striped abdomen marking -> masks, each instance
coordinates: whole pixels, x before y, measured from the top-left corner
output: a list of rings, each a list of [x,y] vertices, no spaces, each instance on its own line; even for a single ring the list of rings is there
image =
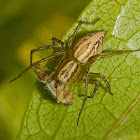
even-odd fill
[[[74,76],[78,69],[78,65],[75,61],[71,60],[69,60],[69,62],[68,60],[66,64],[65,62],[65,64],[60,71],[58,75],[58,78],[62,83],[66,83],[67,82]]]
[[[87,35],[80,39],[76,45],[75,44],[74,51],[74,57],[81,63],[87,63],[88,60],[92,57],[101,53],[102,51],[103,46],[104,44],[104,40],[106,33],[105,31],[100,31],[98,32],[92,33]]]

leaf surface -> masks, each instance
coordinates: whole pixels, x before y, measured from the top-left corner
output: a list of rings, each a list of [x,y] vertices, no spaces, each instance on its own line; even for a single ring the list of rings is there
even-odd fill
[[[111,86],[112,91],[114,95],[110,95],[103,81],[99,79],[102,85],[100,86],[94,99],[88,99],[85,106],[81,116],[80,121],[78,126],[76,125],[78,114],[82,104],[82,98],[77,95],[83,93],[84,89],[84,85],[80,85],[76,86],[75,91],[77,93],[75,96],[75,101],[73,105],[68,107],[61,104],[57,104],[55,100],[50,97],[45,89],[41,89],[35,88],[30,102],[28,107],[25,113],[19,134],[18,133],[17,139],[40,140],[44,139],[67,140],[65,139],[96,140],[104,139],[111,140],[119,140],[117,139],[125,140],[140,139],[140,59],[140,54],[138,51],[137,53],[125,54],[104,59],[100,60],[96,62],[91,66],[90,71],[93,72],[102,73],[106,77],[109,82]],[[62,40],[65,41],[71,36],[74,30],[78,23],[78,20],[91,21],[99,18],[99,21],[94,25],[82,25],[79,31],[75,40],[84,34],[90,32],[96,31],[103,30],[107,31],[106,42],[105,40],[104,50],[125,50],[132,49],[132,50],[140,48],[140,19],[139,21],[140,13],[140,1],[136,0],[93,0],[85,9],[78,19],[71,27],[65,35]],[[91,85],[89,88],[89,95],[92,91],[93,87]]]

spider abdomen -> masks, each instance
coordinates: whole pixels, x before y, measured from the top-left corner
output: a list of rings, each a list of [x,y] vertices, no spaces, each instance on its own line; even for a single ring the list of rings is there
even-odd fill
[[[103,46],[104,44],[104,40],[106,33],[105,31],[97,31],[99,32],[95,32],[87,35],[80,39],[76,44],[74,48],[74,57],[81,63],[82,63],[86,64],[90,58],[101,53],[102,51]]]

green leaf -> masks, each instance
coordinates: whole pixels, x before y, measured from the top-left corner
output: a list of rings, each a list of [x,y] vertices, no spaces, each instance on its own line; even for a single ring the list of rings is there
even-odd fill
[[[68,107],[61,104],[57,104],[55,100],[50,98],[46,90],[42,88],[35,88],[29,105],[25,113],[22,124],[21,129],[17,137],[17,139],[41,140],[42,139],[46,140],[50,139],[63,140],[69,139],[84,140],[86,139],[91,140],[96,139],[119,140],[117,139],[125,140],[140,139],[140,92],[140,54],[138,51],[137,53],[125,54],[104,59],[98,61],[91,66],[90,71],[95,72],[102,73],[108,80],[111,86],[112,91],[114,95],[110,95],[105,85],[101,79],[100,81],[103,86],[100,87],[94,99],[88,99],[85,106],[80,119],[79,125],[76,125],[78,114],[82,104],[82,99],[77,95],[84,91],[84,85],[78,85],[75,90],[77,94],[75,96],[75,101],[73,105]],[[140,45],[140,19],[139,21],[140,13],[140,1],[136,0],[93,0],[86,8],[75,23],[72,26],[63,38],[63,41],[67,41],[73,32],[79,20],[92,21],[98,18],[101,19],[94,25],[82,25],[77,35],[76,40],[82,35],[86,33],[101,30],[107,31],[106,42],[105,40],[104,50],[123,50],[132,49],[132,50],[140,48],[139,43]],[[89,95],[92,91],[92,87],[89,87]]]

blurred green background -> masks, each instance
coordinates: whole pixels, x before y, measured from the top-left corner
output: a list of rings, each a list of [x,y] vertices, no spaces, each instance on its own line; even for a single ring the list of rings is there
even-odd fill
[[[5,0],[0,0],[0,140],[11,140],[15,139],[17,135],[21,125],[22,117],[27,106],[31,96],[35,81],[35,74],[30,70],[19,79],[11,83],[9,81],[14,78],[29,65],[29,56],[32,49],[37,47],[35,44],[39,46],[43,45],[47,43],[50,43],[50,39],[54,36],[60,39],[73,22],[74,22],[82,11],[91,0],[76,0],[78,1],[72,0],[44,0],[40,1],[34,0],[15,0],[9,1],[11,0],[3,1]],[[34,61],[40,58],[41,53],[36,55]]]

